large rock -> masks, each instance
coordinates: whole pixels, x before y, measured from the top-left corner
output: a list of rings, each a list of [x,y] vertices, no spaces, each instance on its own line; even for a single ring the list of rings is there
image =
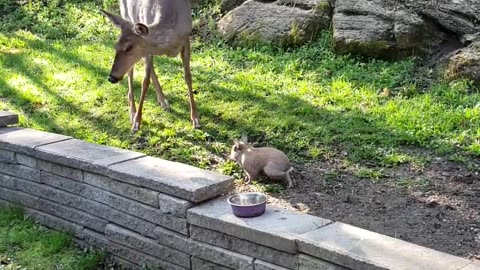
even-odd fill
[[[335,47],[337,52],[343,54],[349,53],[384,58],[393,59],[411,55],[428,53],[430,48],[440,45],[444,39],[444,34],[431,22],[412,12],[410,12],[401,4],[396,0],[337,0],[335,7],[335,13],[333,17],[333,26]]]
[[[228,13],[218,22],[218,27],[220,32],[227,40],[247,45],[266,43],[282,46],[289,46],[300,45],[315,37],[318,32],[329,27],[331,18],[331,7],[328,0],[285,0],[261,2],[250,0],[241,5]]]
[[[339,53],[349,53],[384,58],[400,58],[412,55],[427,55],[434,52],[444,51],[444,44],[451,44],[451,39],[468,43],[480,29],[480,1],[476,0],[337,0],[335,4],[335,11],[333,17],[333,27],[335,47]]]
[[[247,0],[222,0],[219,5],[220,6],[220,10],[223,14],[228,12],[239,6],[245,2]]]
[[[221,13],[224,14],[229,11],[239,6],[247,0],[219,0],[217,2]],[[190,0],[191,6],[191,7],[195,9],[197,8],[201,8],[209,5],[211,1],[205,0]]]
[[[412,8],[416,12],[433,21],[439,25],[444,29],[456,34],[456,35],[461,36],[467,34],[472,34],[480,31],[480,1],[476,0],[402,0],[407,7]]]
[[[472,43],[468,46],[464,48],[458,50],[447,56],[443,62],[443,74],[446,79],[457,79],[464,78],[472,80],[478,84],[480,84],[480,40]]]

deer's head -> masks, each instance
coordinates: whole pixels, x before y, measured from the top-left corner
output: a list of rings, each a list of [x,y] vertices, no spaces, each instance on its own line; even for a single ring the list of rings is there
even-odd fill
[[[108,78],[108,81],[112,83],[118,83],[123,77],[140,59],[148,54],[147,43],[145,39],[149,32],[149,30],[147,26],[141,23],[136,23],[134,24],[124,19],[120,16],[112,14],[104,10],[99,10],[108,17],[113,24],[121,30],[121,33],[115,45],[115,55],[112,68]]]

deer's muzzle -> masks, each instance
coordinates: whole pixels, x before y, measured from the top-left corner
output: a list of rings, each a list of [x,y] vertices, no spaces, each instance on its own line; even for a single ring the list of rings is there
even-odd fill
[[[113,75],[109,75],[108,80],[110,83],[118,83],[116,82],[120,81],[120,79],[112,76]]]

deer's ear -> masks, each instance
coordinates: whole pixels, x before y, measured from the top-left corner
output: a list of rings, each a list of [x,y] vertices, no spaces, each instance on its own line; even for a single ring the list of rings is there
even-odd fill
[[[148,35],[149,30],[147,26],[144,24],[140,23],[136,23],[134,26],[134,31],[137,35],[141,36],[145,36]]]
[[[126,22],[121,16],[115,15],[106,11],[102,9],[99,10],[117,27],[120,28],[124,25],[125,25]]]

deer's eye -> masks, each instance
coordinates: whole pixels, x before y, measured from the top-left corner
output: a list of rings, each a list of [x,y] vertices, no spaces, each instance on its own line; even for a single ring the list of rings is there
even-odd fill
[[[126,47],[125,52],[127,53],[132,50],[133,47],[130,45]]]
[[[234,146],[234,151],[238,151],[238,147],[236,146]]]

